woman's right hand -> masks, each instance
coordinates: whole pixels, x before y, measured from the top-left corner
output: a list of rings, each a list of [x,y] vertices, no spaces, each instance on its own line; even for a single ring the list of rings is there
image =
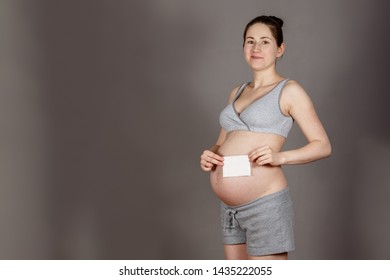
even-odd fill
[[[223,166],[223,164],[224,158],[209,150],[205,150],[202,154],[200,158],[200,165],[202,170],[205,171],[210,171],[216,166]]]

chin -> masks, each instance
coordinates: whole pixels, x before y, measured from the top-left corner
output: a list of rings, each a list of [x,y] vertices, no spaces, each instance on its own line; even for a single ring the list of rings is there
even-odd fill
[[[250,63],[249,65],[252,70],[255,71],[262,71],[270,68],[274,66],[275,66],[275,64],[265,65],[264,63],[258,64],[260,63]]]

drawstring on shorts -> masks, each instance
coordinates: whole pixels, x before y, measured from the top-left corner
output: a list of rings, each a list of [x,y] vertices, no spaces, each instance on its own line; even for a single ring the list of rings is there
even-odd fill
[[[235,228],[238,226],[238,222],[236,218],[237,211],[230,209],[226,209],[224,216],[224,229],[229,228]]]

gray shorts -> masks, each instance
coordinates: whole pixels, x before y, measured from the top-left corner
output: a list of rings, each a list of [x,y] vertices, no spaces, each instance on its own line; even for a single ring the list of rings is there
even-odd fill
[[[281,253],[292,251],[295,249],[294,243],[293,220],[293,208],[288,188],[287,188],[272,194],[267,195],[249,203],[237,206],[231,206],[221,203],[221,222],[223,230],[223,244],[241,244],[246,243],[247,253],[252,256],[257,256]]]

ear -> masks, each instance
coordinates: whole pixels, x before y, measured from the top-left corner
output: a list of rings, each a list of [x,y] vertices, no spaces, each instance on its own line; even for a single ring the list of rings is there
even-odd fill
[[[283,56],[285,49],[285,43],[282,43],[280,47],[278,47],[277,54],[276,56],[279,57]]]

